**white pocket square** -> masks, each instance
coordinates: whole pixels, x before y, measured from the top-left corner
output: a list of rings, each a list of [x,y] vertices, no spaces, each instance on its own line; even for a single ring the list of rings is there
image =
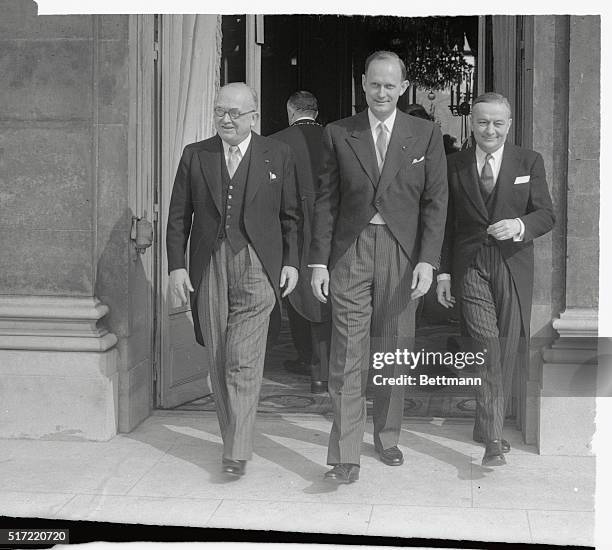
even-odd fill
[[[514,182],[515,186],[517,184],[528,183],[530,180],[530,176],[528,175],[526,176],[522,176],[516,177],[515,181]]]
[[[272,181],[276,179],[277,177],[273,172],[269,172],[269,177],[270,181]]]
[[[423,155],[421,158],[417,159],[413,159],[412,163],[413,165],[423,161],[425,157]]]

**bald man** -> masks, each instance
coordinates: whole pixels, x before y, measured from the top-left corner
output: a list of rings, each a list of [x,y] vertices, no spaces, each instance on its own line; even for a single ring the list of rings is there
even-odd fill
[[[212,138],[189,145],[184,149],[175,180],[170,203],[167,232],[167,250],[171,289],[184,304],[190,298],[196,340],[208,349],[210,357],[210,376],[223,443],[222,470],[228,475],[241,477],[252,454],[254,422],[262,379],[269,317],[275,303],[295,289],[298,278],[298,228],[300,213],[297,202],[292,154],[285,144],[258,135],[252,131],[259,117],[257,94],[244,83],[232,83],[220,88],[215,101],[214,118],[217,134]],[[185,252],[190,237],[189,272],[186,271]]]

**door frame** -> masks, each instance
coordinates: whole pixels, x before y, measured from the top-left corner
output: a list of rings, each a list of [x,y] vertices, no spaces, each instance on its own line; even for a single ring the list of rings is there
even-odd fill
[[[159,15],[149,14],[133,14],[129,16],[130,40],[130,76],[129,143],[133,144],[129,149],[130,163],[130,170],[128,183],[130,203],[135,214],[140,215],[147,211],[149,220],[153,223],[153,240],[147,272],[152,283],[152,310],[150,318],[152,335],[151,366],[151,384],[149,394],[150,408],[155,409],[158,405],[159,384],[161,364],[160,326],[161,296],[161,229],[159,225],[159,205],[161,156],[159,146],[161,105],[159,81],[157,77],[159,48],[157,27]]]
[[[517,93],[523,93],[520,115],[524,117],[522,130],[517,138],[522,141],[528,133],[527,128],[531,120],[531,109],[529,87],[531,83],[530,65],[522,66],[527,72],[524,80],[520,80],[517,87],[515,72],[516,66],[516,35],[513,31],[516,26],[516,17],[509,24],[502,36],[497,38],[497,46],[501,47],[500,40],[504,42],[504,48],[509,47],[512,51],[511,56],[495,66],[499,79],[511,86],[512,90],[508,92],[511,100],[516,100]],[[161,272],[163,260],[160,226],[156,223],[154,251],[155,278],[154,293],[154,379],[158,382],[153,384],[153,406],[157,407],[160,401],[160,374],[162,354],[161,345],[161,320],[160,285],[163,278]],[[246,14],[246,81],[257,93],[259,98],[261,91],[261,46],[264,41],[264,15]],[[485,90],[486,78],[485,62],[486,56],[486,16],[480,16],[479,31],[478,88],[479,94]],[[528,406],[524,396],[526,381],[521,379],[519,394],[524,393],[519,398],[521,412],[517,410],[523,433],[532,433],[535,411],[523,410]],[[153,109],[161,111],[161,95],[157,94],[158,104],[154,105],[146,94],[146,86],[140,85],[139,92],[137,114],[141,117],[146,117],[147,105],[151,105],[148,115],[154,119],[155,115]],[[157,168],[155,181],[149,181],[155,200],[152,211],[156,212],[160,189],[159,164],[161,160],[161,151],[156,148],[154,161]],[[145,21],[140,21],[139,41],[150,35],[152,29],[146,29]],[[145,159],[147,143],[140,135],[141,141],[136,148],[142,150],[141,157]],[[529,59],[531,41],[527,39],[521,46],[527,50],[526,58]],[[141,175],[136,177],[136,189],[143,185],[145,179]],[[147,67],[146,58],[139,54],[139,63]],[[524,21],[528,30],[532,24],[528,16]],[[129,16],[135,18],[142,18],[148,16]],[[139,73],[146,77],[142,69]],[[527,31],[524,36],[531,36]],[[494,45],[497,37],[493,36]],[[159,135],[154,143],[158,143]],[[255,130],[259,132],[259,125]]]
[[[203,347],[195,342],[189,305],[181,306],[173,302],[168,286],[168,260],[165,251],[165,228],[174,178],[177,167],[171,139],[175,131],[176,115],[174,110],[182,98],[176,87],[177,74],[172,73],[177,69],[175,55],[181,56],[185,38],[182,34],[181,18],[218,18],[216,15],[160,14],[156,16],[156,70],[154,75],[155,101],[152,112],[155,120],[155,165],[156,169],[155,188],[156,203],[159,217],[156,227],[156,253],[155,350],[155,370],[154,408],[170,408],[210,393],[209,377],[207,373],[209,358]],[[200,365],[200,372],[183,372],[174,368],[179,364]],[[210,85],[215,82],[214,78],[206,73],[205,80]],[[187,27],[188,32],[196,28]],[[178,371],[180,377],[174,378]]]
[[[259,109],[261,109],[261,47],[265,40],[264,33],[264,15],[246,14],[246,33],[245,46],[246,68],[246,83],[255,90],[260,101]],[[260,119],[259,117],[254,128],[255,132],[260,133]]]
[[[154,16],[149,14],[130,14],[128,18],[128,71],[129,93],[128,116],[128,175],[127,186],[128,208],[132,215],[131,226],[139,218],[144,218],[156,225],[154,161],[155,157],[153,139],[153,112],[154,98],[153,81],[154,59]],[[126,348],[121,352],[126,354],[126,361],[130,369],[129,373],[121,373],[125,380],[120,383],[119,431],[128,432],[149,415],[154,403],[154,384],[156,355],[155,346],[156,329],[155,321],[157,294],[157,241],[154,229],[152,246],[141,253],[136,252],[134,245],[129,247],[128,292],[128,335]],[[130,227],[125,227],[128,238],[132,237]],[[145,386],[148,391],[139,390]]]

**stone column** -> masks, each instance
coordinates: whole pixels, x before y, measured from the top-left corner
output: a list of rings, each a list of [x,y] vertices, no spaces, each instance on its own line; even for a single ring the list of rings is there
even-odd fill
[[[127,16],[36,16],[36,3],[20,0],[3,1],[0,22],[0,126],[0,198],[2,205],[0,252],[3,266],[0,279],[0,437],[107,439],[117,433],[120,355],[116,338],[127,332],[128,275],[130,260],[127,161],[128,86],[127,71]],[[146,404],[150,398],[150,388],[146,388]]]
[[[531,84],[525,86],[524,109],[525,120],[532,122],[523,131],[523,140],[543,157],[556,220],[553,231],[536,239],[534,245],[534,289],[533,293],[529,361],[524,372],[525,378],[523,399],[525,404],[518,409],[518,421],[527,444],[536,444],[538,439],[542,354],[543,347],[550,345],[556,337],[551,321],[565,306],[565,281],[566,213],[568,161],[568,95],[570,35],[569,16],[534,16],[526,27],[531,35],[526,37],[525,80]]]
[[[59,439],[82,439],[107,440],[116,434],[118,418],[118,384],[116,336],[98,323],[108,312],[108,308],[93,297],[84,297],[16,295],[0,297],[0,403],[0,437]]]
[[[539,406],[539,449],[541,454],[590,455],[595,416],[595,386],[597,367],[597,340],[599,245],[598,227],[599,215],[600,93],[600,18],[596,16],[569,16],[568,138],[565,273],[565,304],[559,316],[552,322],[560,337],[544,351]]]

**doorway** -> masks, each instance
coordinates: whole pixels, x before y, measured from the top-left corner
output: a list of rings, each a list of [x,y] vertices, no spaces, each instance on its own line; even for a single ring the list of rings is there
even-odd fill
[[[530,20],[508,16],[441,17],[413,18],[360,16],[300,15],[209,15],[197,24],[215,23],[204,35],[214,39],[215,25],[220,47],[216,68],[211,66],[201,86],[214,86],[214,82],[246,81],[259,92],[262,116],[261,133],[267,135],[285,127],[285,100],[295,89],[308,89],[318,95],[321,106],[320,122],[325,123],[354,114],[365,107],[361,83],[364,60],[371,51],[382,49],[395,51],[406,61],[411,85],[399,104],[400,110],[418,102],[440,127],[449,151],[463,145],[468,137],[465,107],[477,92],[494,89],[511,98],[516,105],[515,118],[528,123],[529,94],[528,63],[521,34]],[[211,400],[206,380],[207,364],[195,371],[184,368],[200,350],[177,338],[175,347],[163,345],[169,334],[169,318],[179,329],[173,332],[183,337],[190,332],[190,312],[170,309],[162,301],[159,315],[155,402],[157,407],[195,406],[199,400]],[[417,336],[429,339],[429,343],[452,337],[457,328],[456,320],[440,311],[431,293],[425,299],[420,312]],[[182,32],[182,54],[195,43],[179,24],[178,16],[159,16],[170,25],[161,24],[160,59],[165,59],[169,50],[177,49],[180,40],[172,36]],[[161,146],[160,227],[166,223],[165,210],[175,166]],[[285,354],[294,355],[286,320],[283,315],[278,340],[268,353],[279,355],[279,345]],[[161,136],[166,135],[168,123],[173,124],[172,116],[165,119],[164,91],[174,80],[169,72],[161,81]],[[295,378],[288,383],[272,380],[272,388],[295,395],[301,381]],[[412,413],[419,416],[433,415],[431,394],[420,406],[412,406]],[[443,416],[472,414],[470,410],[455,411],[447,404],[434,410]],[[197,102],[189,108],[196,109],[203,126],[212,121],[207,110]],[[524,382],[521,378],[516,387],[519,415],[524,403]],[[158,245],[161,285],[163,289],[163,253]],[[169,356],[158,349],[171,350],[172,369],[168,365]],[[286,406],[274,405],[275,410],[292,410],[292,404]],[[167,71],[176,70],[177,63],[167,62]],[[522,132],[517,132],[513,140],[521,145]],[[207,128],[200,139],[212,135]],[[184,115],[180,120],[191,121],[193,117]]]
[[[354,114],[366,107],[361,86],[361,76],[365,59],[370,52],[379,49],[394,50],[406,60],[410,70],[417,66],[413,61],[432,45],[424,42],[427,36],[437,36],[435,63],[442,64],[453,49],[465,60],[463,73],[456,72],[457,81],[435,82],[429,73],[428,87],[412,85],[398,106],[402,109],[413,103],[420,103],[448,136],[450,145],[459,144],[465,139],[465,118],[457,108],[475,92],[478,80],[478,52],[479,18],[413,18],[318,15],[283,15],[261,16],[227,15],[221,19],[222,41],[219,75],[220,83],[244,80],[254,86],[260,95],[261,134],[269,135],[286,127],[286,99],[295,90],[305,89],[314,93],[320,104],[319,122],[323,124]],[[289,412],[326,412],[330,410],[327,395],[310,394],[309,376],[293,374],[285,370],[283,363],[298,356],[290,335],[286,313],[281,311],[279,328],[274,328],[267,355],[260,407],[262,411]],[[446,393],[431,389],[406,396],[406,416],[471,416],[470,396],[462,392]],[[446,349],[446,340],[457,333],[456,319],[437,307],[431,293],[420,308],[417,336],[418,349]],[[214,397],[206,393],[177,406],[183,410],[214,410]],[[441,368],[436,374],[449,374],[445,366]]]
[[[366,58],[371,52],[382,49],[396,51],[405,61],[413,84],[397,105],[404,111],[410,104],[419,103],[447,136],[448,149],[459,146],[466,137],[466,118],[455,106],[472,98],[478,78],[478,17],[446,18],[415,18],[318,15],[308,16],[273,15],[264,17],[264,39],[261,48],[261,131],[265,136],[287,127],[285,104],[290,94],[299,89],[309,90],[318,98],[320,113],[319,122],[323,124],[352,115],[367,107],[361,85],[361,76]],[[473,413],[472,391],[455,388],[430,387],[406,392],[405,416],[441,416],[470,417]],[[416,349],[437,350],[446,349],[448,339],[459,334],[455,316],[438,306],[432,289],[419,309]],[[415,59],[424,58],[441,72],[446,70],[453,54],[457,63],[464,60],[464,70],[454,72],[455,81],[434,78],[434,70],[422,75],[417,74]],[[279,340],[271,349],[272,357],[283,352],[295,355],[285,317],[281,325]],[[289,385],[281,364],[271,361],[267,364],[268,376]],[[447,367],[431,367],[428,375],[449,375]],[[308,389],[300,378],[292,384],[293,388]],[[429,85],[417,85],[418,77]],[[448,109],[452,102],[455,110]],[[427,54],[431,49],[435,54]]]
[[[261,65],[260,82],[254,83],[260,94],[261,112],[261,134],[269,135],[286,127],[286,101],[290,94],[299,89],[311,91],[319,101],[319,122],[324,125],[335,120],[350,116],[367,108],[361,84],[361,78],[366,57],[375,50],[392,50],[406,62],[410,87],[399,100],[398,107],[405,111],[409,105],[417,103],[423,106],[445,134],[453,138],[459,146],[466,137],[466,117],[458,106],[474,98],[479,86],[484,89],[484,82],[479,73],[479,45],[484,39],[479,16],[410,18],[383,16],[299,15],[272,15],[264,17],[262,42],[260,46]]]

